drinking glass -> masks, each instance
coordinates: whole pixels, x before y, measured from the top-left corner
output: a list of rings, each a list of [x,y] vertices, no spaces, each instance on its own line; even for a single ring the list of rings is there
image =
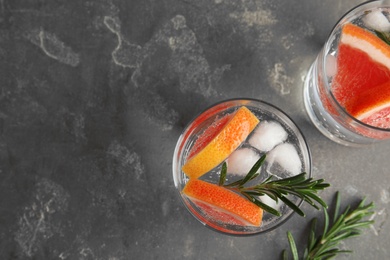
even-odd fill
[[[186,162],[191,150],[199,136],[216,121],[226,115],[233,113],[242,106],[246,106],[260,121],[258,128],[262,123],[269,122],[277,122],[287,132],[286,139],[280,144],[291,144],[294,148],[299,158],[300,172],[306,172],[308,178],[311,177],[311,160],[309,148],[304,137],[301,132],[292,120],[286,114],[276,107],[263,101],[252,99],[232,99],[215,104],[208,108],[192,120],[184,129],[177,142],[173,157],[173,175],[174,183],[179,193],[181,199],[188,211],[200,222],[204,225],[213,229],[227,234],[238,235],[248,235],[262,233],[273,229],[279,226],[283,223],[293,214],[293,210],[283,204],[279,204],[281,216],[279,217],[264,212],[261,226],[244,226],[231,224],[222,222],[214,217],[209,215],[189,199],[182,191],[189,179],[182,170],[182,167]],[[290,173],[276,162],[266,161],[261,168],[260,177],[263,180],[272,174],[274,177],[279,178],[289,177]],[[221,165],[218,166],[201,177],[205,181],[218,184],[219,176]],[[250,147],[249,141],[256,130],[256,128],[237,149]],[[296,197],[289,198],[298,206],[302,203],[302,200]],[[267,152],[257,150],[251,146],[254,151],[260,155],[274,151],[274,148]],[[282,156],[289,157],[289,153],[277,155]],[[228,174],[227,179],[235,178]]]
[[[351,23],[365,29],[373,31],[371,28],[367,28],[366,20],[368,15],[378,14],[382,19],[388,15],[390,11],[390,5],[384,1],[368,1],[357,6],[348,12],[340,19],[331,32],[325,44],[310,68],[306,77],[304,85],[304,102],[307,113],[315,126],[323,135],[336,142],[348,146],[361,146],[382,141],[390,138],[390,129],[378,127],[361,121],[349,113],[341,103],[335,97],[333,80],[338,68],[338,58],[341,33],[343,26]],[[359,96],[361,93],[349,93],[348,95],[355,96]],[[353,81],[356,75],[347,75]]]

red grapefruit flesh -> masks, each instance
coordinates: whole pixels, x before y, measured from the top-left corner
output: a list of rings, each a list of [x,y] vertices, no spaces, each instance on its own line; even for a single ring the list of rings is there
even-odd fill
[[[217,120],[200,135],[199,136],[195,142],[188,155],[188,159],[192,157],[205,147],[208,143],[216,137],[216,136],[223,128],[230,119],[232,115],[226,115]]]
[[[376,127],[383,128],[389,128],[390,124],[390,81],[380,85],[376,86],[364,91],[360,95],[350,99],[346,104],[346,109],[355,117],[364,123],[369,124]]]
[[[337,64],[337,72],[332,82],[332,92],[338,102],[353,116],[365,123],[383,128],[390,128],[389,114],[388,114],[390,103],[388,102],[390,93],[388,89],[390,78],[390,46],[371,32],[352,24],[346,24],[342,30],[341,38],[338,49]]]

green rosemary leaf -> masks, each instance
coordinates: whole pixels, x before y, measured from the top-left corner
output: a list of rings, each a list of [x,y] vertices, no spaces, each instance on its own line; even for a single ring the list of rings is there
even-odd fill
[[[247,194],[253,196],[261,196],[266,195],[262,192],[249,190],[244,192]]]
[[[390,45],[390,33],[388,32],[381,32],[376,30],[374,31],[376,35],[386,43]]]
[[[373,203],[371,203],[366,206],[364,206],[366,199],[365,198],[359,203],[358,208],[362,208],[367,207],[365,208],[370,207],[371,207],[371,204]]]
[[[266,195],[268,196],[275,201],[278,202],[278,198],[279,194],[278,193],[271,190],[263,189],[259,190],[256,190],[257,196],[261,196]]]
[[[256,190],[258,188],[264,188],[264,186],[272,181],[273,176],[270,176],[268,177],[263,181],[261,187],[260,185],[256,186]]]
[[[227,165],[225,161],[222,165],[221,174],[220,172],[219,186],[223,186],[224,182],[225,183],[227,172]]]
[[[339,249],[335,248],[336,249],[331,249],[322,253],[320,256],[321,258],[319,259],[331,259],[335,257],[338,253],[342,253]],[[344,250],[342,252],[345,253],[348,251]]]
[[[251,169],[245,177],[240,183],[241,186],[248,182],[248,181],[253,179],[253,177],[257,172],[261,166],[264,162],[266,157],[266,155],[263,155],[252,167]]]
[[[339,191],[337,191],[336,194],[336,202],[334,215],[333,222],[337,222],[336,221],[339,216],[340,208],[341,199]]]
[[[326,188],[330,187],[330,184],[326,183],[318,183],[316,186],[318,190],[322,190]],[[324,181],[323,179],[322,181]]]
[[[351,231],[348,231],[341,233],[340,234],[336,236],[331,238],[330,241],[335,242],[337,242],[345,239],[348,238],[357,236],[361,234],[362,233],[357,230],[355,231],[353,230],[349,230]]]
[[[225,187],[232,187],[239,186],[242,180],[239,180],[232,183],[222,185]]]
[[[252,202],[264,210],[276,216],[281,216],[281,213],[273,208],[264,203],[257,199],[252,197]]]
[[[280,198],[284,203],[298,214],[301,216],[305,217],[305,213],[296,205],[288,199],[285,197],[280,197]]]
[[[366,221],[364,222],[359,222],[352,225],[348,225],[348,228],[359,228],[371,225],[375,222],[373,221]]]
[[[315,230],[316,230],[317,222],[317,218],[313,218],[311,222],[310,233],[309,232],[308,242],[307,251],[305,253],[304,257],[305,259],[309,251],[310,251],[315,247],[316,243]]]
[[[305,192],[305,196],[309,197],[316,201],[318,203],[324,208],[327,208],[328,207],[326,203],[318,196],[310,191],[309,190],[306,194]]]
[[[288,231],[287,234],[288,239],[289,243],[293,258],[293,260],[299,260],[298,252],[297,249],[296,244],[292,235],[290,231]]]
[[[327,211],[325,209],[324,212],[324,227],[323,234],[326,234],[328,232],[329,224],[329,215]]]
[[[283,250],[282,253],[282,259],[284,260],[288,260],[288,255],[287,250]]]
[[[303,173],[286,178],[278,180],[271,181],[269,177],[269,183],[280,184],[284,184],[284,185],[288,184],[293,185],[301,182],[306,180],[305,176],[306,174],[305,172],[301,172]]]
[[[351,253],[354,251],[350,250],[338,250],[339,253]]]
[[[307,248],[304,250],[303,259],[307,259],[308,253],[308,249]]]
[[[260,173],[256,173],[253,175],[252,176],[249,181],[250,181],[256,178],[260,175]]]

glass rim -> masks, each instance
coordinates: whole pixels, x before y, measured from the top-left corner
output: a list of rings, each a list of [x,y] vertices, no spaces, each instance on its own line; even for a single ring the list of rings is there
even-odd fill
[[[262,105],[267,110],[274,114],[290,127],[295,134],[298,141],[299,146],[302,151],[305,168],[303,169],[310,179],[312,176],[312,155],[306,138],[299,127],[289,115],[278,107],[265,101],[259,99],[242,97],[240,98],[233,98],[219,101],[210,105],[195,115],[183,129],[179,137],[174,150],[172,167],[173,171],[173,177],[176,190],[180,197],[181,202],[193,217],[202,224],[208,228],[220,233],[233,236],[250,236],[262,234],[269,232],[279,227],[289,220],[295,213],[295,210],[290,209],[284,214],[284,218],[280,217],[277,223],[263,229],[260,226],[258,230],[254,229],[250,229],[247,231],[236,231],[224,228],[203,216],[193,208],[188,198],[184,198],[180,188],[182,176],[180,177],[181,172],[178,168],[183,154],[181,148],[185,147],[186,139],[192,132],[191,126],[196,120],[198,118],[212,109],[225,104],[229,105],[221,109],[223,110],[246,105],[239,102],[248,102],[249,108],[253,102],[252,106],[257,107],[256,104]],[[297,206],[301,207],[304,201],[303,199],[297,198]],[[216,109],[217,113],[221,110]]]
[[[348,18],[354,11],[358,11],[364,6],[371,4],[379,4],[383,3],[383,0],[371,0],[362,3],[348,10],[337,22],[333,27],[327,39],[322,51],[322,56],[320,61],[321,63],[321,74],[326,76],[326,58],[325,51],[329,49],[330,45],[330,38],[338,28],[344,19]],[[345,109],[338,101],[333,94],[330,85],[326,79],[323,76],[321,80],[326,86],[326,93],[329,95],[336,106],[338,111],[342,111],[347,117],[355,123],[361,126],[371,130],[379,132],[390,133],[390,128],[382,128],[370,125],[361,121],[353,116],[347,111]],[[389,4],[390,8],[390,1]]]

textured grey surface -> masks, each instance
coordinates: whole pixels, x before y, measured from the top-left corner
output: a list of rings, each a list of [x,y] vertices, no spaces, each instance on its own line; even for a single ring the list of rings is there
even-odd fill
[[[303,78],[335,22],[346,10],[363,1],[309,0],[276,1],[272,0],[201,0],[197,1],[149,0],[28,1],[0,0],[0,259],[278,259],[282,250],[288,247],[286,232],[291,230],[302,248],[310,218],[322,215],[306,206],[307,218],[295,216],[278,229],[265,234],[248,237],[227,236],[204,227],[189,214],[181,203],[172,179],[171,164],[174,146],[185,125],[206,106],[225,99],[240,97],[249,97],[265,100],[283,109],[297,122],[306,137],[313,156],[313,176],[325,179],[333,185],[321,195],[330,203],[335,191],[340,190],[345,205],[365,197],[376,204],[375,224],[361,237],[347,241],[341,245],[356,252],[337,259],[389,259],[390,224],[388,217],[390,213],[389,143],[359,149],[340,146],[323,137],[313,126],[305,113],[302,98]]]

